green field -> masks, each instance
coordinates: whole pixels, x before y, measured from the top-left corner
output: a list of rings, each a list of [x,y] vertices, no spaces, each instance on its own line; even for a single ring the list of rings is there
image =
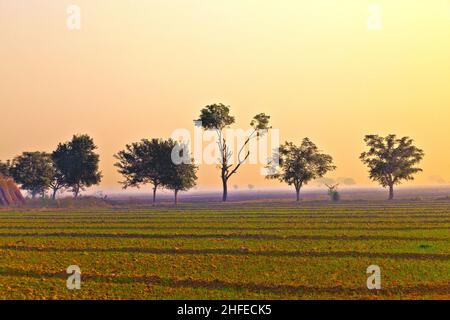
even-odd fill
[[[96,209],[85,209],[0,211],[0,299],[340,299],[344,298],[357,299],[450,299],[450,201],[349,202],[333,205],[328,203],[306,202],[299,205],[286,202],[250,202],[222,204],[184,204],[177,207],[116,207]],[[366,268],[373,264],[381,266],[382,291],[368,290],[366,286]],[[66,285],[66,268],[70,265],[79,265],[82,272],[81,290],[67,290]]]

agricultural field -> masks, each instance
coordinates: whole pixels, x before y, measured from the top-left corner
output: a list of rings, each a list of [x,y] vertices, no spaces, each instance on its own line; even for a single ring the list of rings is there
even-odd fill
[[[256,201],[221,204],[182,204],[176,207],[166,205],[157,207],[141,206],[117,206],[95,209],[23,209],[19,211],[0,210],[0,299],[450,299],[450,201],[384,201],[331,203],[314,201],[301,203]],[[66,267],[77,264],[81,269],[81,290],[66,289]],[[366,269],[369,265],[377,265],[381,268],[382,290],[368,290]]]

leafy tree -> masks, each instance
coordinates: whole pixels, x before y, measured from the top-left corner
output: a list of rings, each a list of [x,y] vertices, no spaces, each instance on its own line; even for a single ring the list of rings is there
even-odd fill
[[[266,115],[263,113],[256,115],[252,120],[250,124],[253,129],[253,131],[247,138],[239,150],[237,162],[234,166],[230,162],[233,153],[228,145],[223,133],[223,130],[235,122],[235,118],[230,115],[230,107],[223,104],[215,104],[204,107],[201,111],[200,116],[197,121],[201,121],[202,127],[206,130],[215,130],[217,133],[217,141],[220,153],[219,166],[221,173],[221,177],[223,188],[223,193],[222,200],[226,202],[228,193],[228,181],[231,176],[236,173],[239,168],[248,158],[251,151],[247,151],[244,156],[241,156],[245,148],[253,138],[257,138],[266,132],[269,128],[269,122],[270,116]]]
[[[368,166],[370,178],[374,181],[378,182],[382,187],[389,187],[389,200],[394,199],[394,186],[401,183],[404,180],[414,180],[413,175],[423,170],[415,166],[424,158],[424,152],[420,149],[413,145],[413,140],[408,137],[397,138],[394,134],[383,137],[376,135],[366,135],[364,141],[370,149],[360,155],[361,161]]]
[[[119,161],[114,165],[118,168],[118,172],[124,176],[125,180],[121,182],[124,188],[131,187],[139,187],[140,185],[153,184],[153,204],[155,204],[157,187],[163,187],[165,180],[165,176],[170,170],[173,163],[171,157],[172,150],[174,146],[173,140],[152,139],[150,140],[144,139],[138,142],[126,146],[125,150],[119,152],[114,156]]]
[[[174,191],[174,203],[177,204],[177,197],[179,191],[186,191],[192,188],[196,185],[197,178],[196,174],[198,167],[193,163],[193,159],[190,159],[189,163],[182,162],[184,163],[177,164],[172,161],[170,166],[168,170],[163,173],[163,183],[164,187]],[[179,147],[180,145],[172,140],[168,141],[173,144],[172,150],[176,148],[181,151],[179,153],[187,152],[187,147]],[[183,158],[182,153],[179,157]]]
[[[39,194],[44,196],[49,187],[53,177],[53,166],[50,154],[43,152],[25,152],[13,159],[12,165],[9,171],[16,182],[20,184],[23,189],[29,191],[32,197],[34,198]]]
[[[101,172],[99,172],[99,155],[94,152],[97,148],[92,138],[87,135],[74,135],[71,141],[64,143],[60,143],[57,148],[52,154],[52,158],[55,164],[57,171],[54,181],[56,189],[59,181],[63,185],[71,189],[76,199],[80,192],[86,188],[100,183],[102,176]]]
[[[332,156],[320,152],[316,145],[308,138],[304,138],[300,146],[296,146],[291,142],[287,142],[279,147],[279,150],[275,151],[272,157],[272,162],[268,164],[269,174],[265,177],[268,179],[277,179],[290,185],[294,185],[298,202],[300,199],[300,191],[303,185],[305,185],[310,181],[322,177],[328,172],[336,168],[332,163]],[[273,166],[273,161],[280,164],[275,169]]]
[[[10,176],[10,170],[11,164],[9,160],[5,162],[2,162],[0,159],[0,177],[1,175],[6,176]]]
[[[64,175],[62,173],[53,161],[53,176],[51,181],[49,187],[52,191],[52,199],[54,200],[56,199],[56,195],[58,191],[66,187],[66,183]],[[52,156],[52,162],[53,160],[53,154]]]

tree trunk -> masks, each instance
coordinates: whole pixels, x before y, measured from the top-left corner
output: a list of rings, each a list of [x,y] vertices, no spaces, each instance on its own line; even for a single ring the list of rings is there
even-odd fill
[[[74,198],[78,198],[79,193],[80,189],[80,186],[78,185],[76,186],[75,186],[73,190],[74,194]]]
[[[153,198],[152,205],[155,206],[156,198],[156,194],[157,186],[154,186],[153,191]]]
[[[56,200],[56,194],[58,190],[59,189],[54,188],[56,189],[53,189],[52,198],[54,200]]]
[[[225,202],[227,201],[227,179],[223,177],[222,176],[223,188],[223,194],[222,201]]]
[[[178,192],[178,190],[175,190],[174,193],[174,203],[176,206],[178,202],[177,198]]]
[[[302,182],[295,182],[294,184],[296,191],[296,201],[299,202],[300,200],[300,193],[302,186]]]
[[[391,185],[389,187],[389,200],[393,200],[394,198],[394,187],[395,186]]]

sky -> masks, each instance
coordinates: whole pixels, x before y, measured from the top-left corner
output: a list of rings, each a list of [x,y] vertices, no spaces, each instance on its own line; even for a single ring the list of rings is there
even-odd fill
[[[175,129],[193,130],[193,123],[203,106],[219,102],[229,105],[237,123],[232,127],[246,130],[252,117],[261,111],[270,114],[272,127],[279,130],[281,139],[299,143],[303,137],[308,137],[333,158],[338,170],[326,176],[335,179],[351,178],[359,186],[375,186],[367,177],[367,170],[357,157],[364,149],[363,136],[367,134],[410,136],[427,153],[422,163],[423,172],[406,185],[432,185],[450,183],[450,124],[450,0],[317,0],[313,1],[293,0],[169,0],[128,1],[112,0],[0,0],[0,160],[10,159],[24,151],[52,151],[59,142],[68,141],[74,133],[86,133],[92,136],[99,148],[103,178],[101,189],[120,189],[113,155],[128,143],[152,137],[169,138]],[[278,182],[265,180],[258,165],[244,165],[229,183],[245,189],[248,184],[263,187],[280,187]],[[201,165],[199,172],[199,189],[220,188],[219,173],[215,165]],[[67,9],[72,3],[80,8],[81,29],[69,30]]]

